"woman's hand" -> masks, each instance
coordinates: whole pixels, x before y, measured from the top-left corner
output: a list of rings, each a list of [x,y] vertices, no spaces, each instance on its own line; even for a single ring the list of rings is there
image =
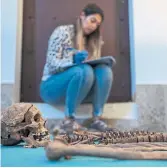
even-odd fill
[[[81,63],[87,59],[88,57],[88,52],[85,50],[81,50],[83,51],[77,51],[74,56],[74,63],[80,64]]]

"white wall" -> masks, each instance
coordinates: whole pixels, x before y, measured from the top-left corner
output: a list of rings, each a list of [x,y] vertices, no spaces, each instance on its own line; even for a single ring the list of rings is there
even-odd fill
[[[133,11],[134,33],[134,47],[135,45],[134,52],[135,56],[136,76],[136,84],[167,84],[167,0],[133,0]]]
[[[1,31],[2,31],[1,36],[2,49],[1,68],[1,83],[14,83],[15,79],[15,67],[16,49],[16,37],[17,19],[17,0],[2,0],[1,14],[2,18],[2,22]]]

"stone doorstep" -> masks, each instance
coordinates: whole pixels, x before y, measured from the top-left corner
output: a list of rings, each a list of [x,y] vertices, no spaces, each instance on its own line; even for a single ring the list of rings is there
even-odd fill
[[[137,128],[137,120],[136,122],[137,114],[137,108],[135,103],[131,102],[126,102],[124,103],[112,103],[106,104],[104,108],[104,112],[102,117],[105,122],[111,127],[112,127],[123,130],[130,130],[134,128]],[[50,105],[43,103],[32,103],[37,106],[37,108],[41,111],[44,116],[44,118],[48,120],[49,130],[60,123],[64,118],[64,112],[63,114],[64,108],[64,106],[58,106],[54,107]],[[90,123],[90,119],[92,118],[92,108],[91,104],[82,104],[77,110],[76,119],[79,123],[87,127]],[[49,113],[54,113],[51,117],[49,114]],[[47,109],[47,114],[46,112]]]
[[[131,119],[129,120],[137,119],[137,106],[135,103],[131,102],[126,102],[124,103],[110,103],[105,105],[104,110],[102,117],[104,118],[115,119]],[[34,103],[32,104],[36,105],[43,114],[46,114],[46,109],[48,112],[49,113],[55,113],[59,115],[62,116],[64,116],[63,110],[64,112],[64,106],[59,106],[61,105],[54,107],[53,106],[43,103]],[[79,117],[85,117],[85,116],[90,118],[92,115],[92,105],[90,104],[82,104],[77,110],[76,116]],[[55,118],[57,117],[53,117]]]
[[[119,119],[123,118],[130,119],[134,119],[134,117],[135,117],[137,113],[136,112],[137,110],[135,108],[135,103],[131,102],[127,102],[125,103],[109,103],[105,105],[103,115],[101,115],[105,118],[112,118]],[[92,116],[92,105],[90,104],[82,104],[77,110],[77,116],[85,116],[85,114],[89,116],[89,117]],[[58,107],[57,108],[63,111],[64,109],[64,107],[60,106]]]

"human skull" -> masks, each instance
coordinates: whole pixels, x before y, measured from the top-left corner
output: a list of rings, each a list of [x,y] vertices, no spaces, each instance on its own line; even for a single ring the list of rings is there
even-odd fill
[[[7,146],[12,145],[16,145],[23,141],[25,141],[29,145],[37,147],[41,146],[45,146],[45,144],[49,141],[50,137],[48,131],[44,126],[45,122],[43,118],[42,117],[41,113],[33,104],[27,103],[16,103],[4,110],[1,115],[1,144]]]

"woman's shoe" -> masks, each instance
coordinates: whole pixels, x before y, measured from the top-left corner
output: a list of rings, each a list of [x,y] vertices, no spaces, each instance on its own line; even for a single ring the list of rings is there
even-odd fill
[[[90,129],[93,129],[101,132],[110,131],[115,131],[117,130],[113,128],[109,128],[107,124],[98,117],[99,118],[95,117],[93,120],[93,121],[90,126]]]
[[[84,131],[88,130],[84,127],[83,127],[78,123],[76,121],[74,117],[69,117],[71,118],[66,118],[62,123],[60,127],[60,129],[64,130],[65,132],[70,133],[71,132],[72,133],[74,131]]]

